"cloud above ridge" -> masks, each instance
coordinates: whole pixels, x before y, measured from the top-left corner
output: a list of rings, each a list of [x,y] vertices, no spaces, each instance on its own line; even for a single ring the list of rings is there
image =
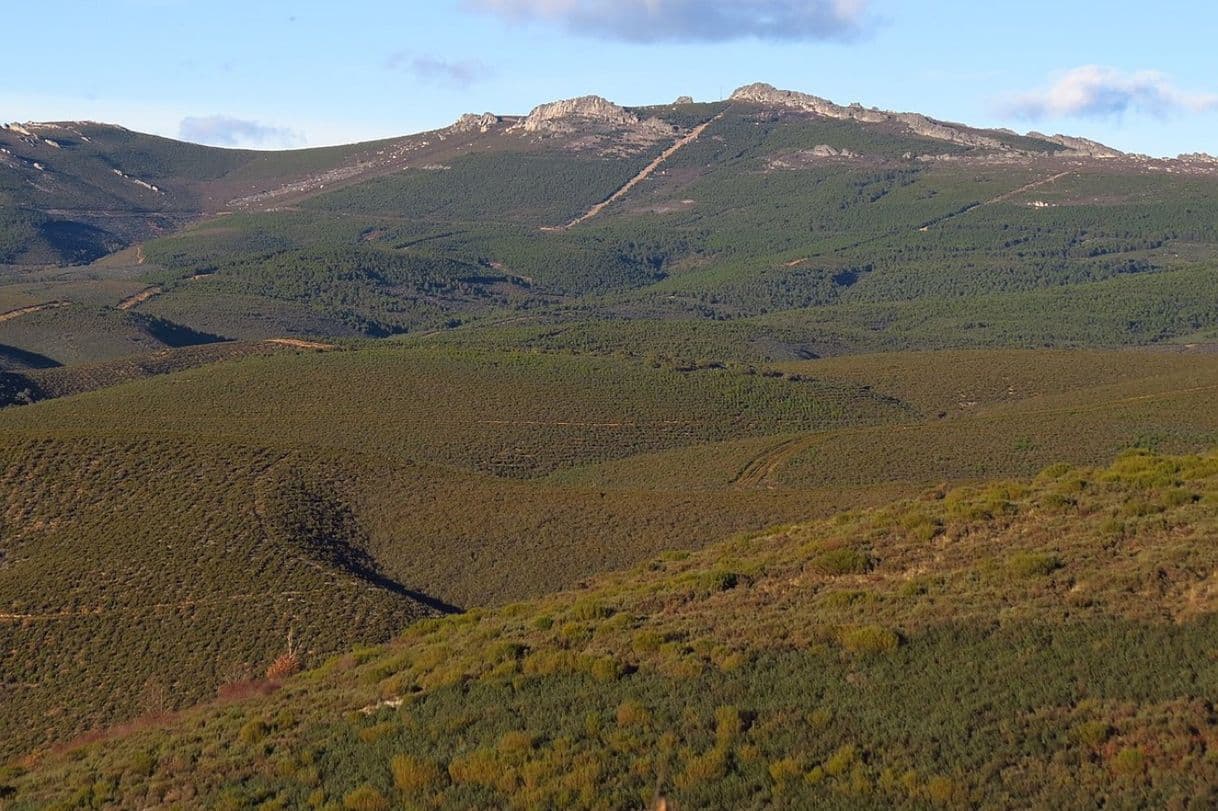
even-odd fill
[[[289,128],[267,125],[254,120],[243,119],[222,115],[182,118],[179,127],[179,136],[186,141],[224,147],[286,147],[297,146],[305,141],[301,134]]]
[[[551,23],[577,34],[638,43],[669,42],[719,42],[752,38],[773,41],[851,40],[858,37],[871,28],[870,0],[465,0],[467,8],[496,15],[511,21]]]
[[[1218,110],[1218,95],[1182,90],[1166,75],[1157,71],[1123,71],[1116,68],[1094,65],[1086,65],[1062,72],[1046,87],[1012,96],[1003,105],[1007,111],[1024,119],[1040,119],[1058,117],[1084,117],[1099,118],[1119,116],[1129,112],[1141,113],[1161,117],[1187,112],[1204,112]]]
[[[384,63],[385,68],[391,70],[405,70],[422,80],[464,88],[490,77],[494,72],[492,68],[476,60],[453,60],[427,55],[417,55],[402,51],[392,54]]]

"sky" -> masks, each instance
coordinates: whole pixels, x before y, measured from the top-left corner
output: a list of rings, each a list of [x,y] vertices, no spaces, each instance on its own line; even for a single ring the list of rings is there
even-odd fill
[[[846,103],[922,113],[967,124],[1086,136],[1128,151],[1160,156],[1199,151],[1218,154],[1218,4],[1194,1],[1024,0],[1017,4],[962,0],[245,0],[57,0],[54,6],[16,1],[3,10],[5,67],[0,73],[0,121],[99,120],[157,134],[215,145],[266,148],[315,146],[406,134],[446,126],[464,112],[523,113],[545,101],[597,93],[625,105],[666,104],[683,94],[706,101],[724,98],[740,85],[761,81]]]

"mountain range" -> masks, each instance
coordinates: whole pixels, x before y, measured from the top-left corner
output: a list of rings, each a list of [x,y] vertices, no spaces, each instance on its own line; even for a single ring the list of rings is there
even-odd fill
[[[779,807],[1207,807],[1213,804],[1215,455],[1218,438],[1218,161],[1200,154],[1153,160],[1073,137],[976,128],[750,84],[719,102],[623,107],[594,95],[540,105],[526,115],[470,114],[441,130],[357,145],[274,152],[209,148],[89,122],[7,124],[0,139],[0,808]]]

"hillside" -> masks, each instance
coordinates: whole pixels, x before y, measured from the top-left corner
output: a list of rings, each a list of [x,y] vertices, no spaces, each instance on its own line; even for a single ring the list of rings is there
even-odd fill
[[[329,338],[465,332],[504,324],[545,326],[626,321],[659,327],[679,319],[702,331],[732,327],[815,354],[970,346],[1109,346],[1211,337],[1218,326],[1218,297],[1213,280],[1218,164],[1197,155],[1168,161],[1127,154],[1082,139],[970,128],[920,115],[841,105],[810,95],[749,84],[721,102],[625,108],[594,96],[540,105],[528,115],[468,115],[446,129],[371,144],[287,152],[245,152],[187,145],[96,124],[14,125],[1,132],[9,213],[22,221],[0,225],[0,242],[13,245],[0,276],[0,304],[12,312],[66,302],[128,308],[204,334],[251,340],[283,336]],[[13,348],[54,357],[38,336],[22,337]],[[44,311],[62,334],[75,331],[74,321],[52,308]],[[81,231],[78,251],[57,233]],[[105,210],[106,223],[86,213]]]
[[[984,351],[899,354],[690,368],[609,353],[534,353],[378,344],[323,352],[273,344],[220,343],[131,360],[21,372],[47,401],[0,413],[6,508],[0,574],[5,682],[14,711],[0,719],[4,755],[14,755],[137,715],[146,708],[145,683],[165,686],[164,707],[184,707],[271,665],[293,631],[300,661],[310,665],[357,643],[385,641],[424,609],[475,609],[543,595],[671,550],[697,549],[726,536],[908,496],[938,485],[1028,475],[1056,459],[1092,464],[1130,446],[1185,452],[1210,446],[1218,436],[1211,396],[1218,385],[1218,356],[1185,352]],[[77,655],[97,644],[123,650],[157,650],[155,658]],[[241,609],[240,634],[226,631],[234,605]]]
[[[717,102],[625,107],[594,95],[539,104],[531,112],[471,114],[440,130],[344,147],[263,152],[209,148],[82,121],[0,128],[0,698],[0,808],[151,807],[265,808],[542,807],[638,808],[665,796],[673,807],[1207,807],[1213,804],[1212,536],[1218,523],[1218,161],[1199,156],[1154,160],[1069,136],[985,129],[752,84]]]
[[[1217,731],[1208,699],[1218,685],[1208,641],[1213,636],[1212,536],[1218,516],[1218,456],[1165,457],[1133,452],[1099,469],[1053,466],[1034,479],[926,492],[921,498],[728,540],[700,552],[667,555],[551,597],[414,625],[389,644],[344,655],[264,696],[206,706],[9,770],[7,803],[13,809],[93,802],[144,806],[385,808],[402,801],[411,806],[632,808],[662,795],[682,807],[778,805],[855,808],[1008,806],[1109,807],[1208,805],[1216,778],[1207,751]]]

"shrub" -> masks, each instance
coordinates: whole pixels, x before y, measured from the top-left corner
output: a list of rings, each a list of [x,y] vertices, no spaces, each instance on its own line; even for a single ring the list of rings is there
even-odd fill
[[[931,541],[943,531],[943,525],[941,521],[931,516],[922,509],[916,508],[908,511],[900,517],[899,522],[902,528],[914,538],[921,541]]]
[[[713,570],[701,574],[698,579],[698,583],[700,590],[711,593],[727,591],[735,588],[739,582],[739,576],[734,572],[718,570]]]
[[[531,751],[536,743],[536,736],[526,731],[510,731],[502,735],[498,743],[498,751],[503,754],[517,754]]]
[[[830,776],[839,776],[846,773],[854,764],[858,756],[857,750],[854,744],[847,743],[841,746],[824,762],[823,767],[824,773]]]
[[[1081,743],[1087,746],[1096,747],[1106,742],[1112,733],[1112,728],[1108,723],[1101,721],[1089,721],[1081,724],[1074,730],[1074,737]]]
[[[740,734],[743,724],[739,711],[735,706],[720,706],[715,711],[716,729],[715,727],[716,746],[720,748],[726,748],[732,744]]]
[[[686,762],[685,768],[677,783],[684,788],[702,785],[723,777],[727,768],[727,754],[722,750],[716,748],[701,754],[692,754]]]
[[[1141,488],[1164,487],[1176,484],[1179,471],[1179,463],[1175,460],[1156,456],[1141,450],[1132,450],[1123,454],[1100,476],[1104,481],[1130,484]]]
[[[1063,493],[1049,493],[1042,498],[1041,505],[1046,509],[1058,512],[1064,512],[1077,507],[1078,503],[1076,499]]]
[[[410,794],[419,793],[439,784],[441,780],[441,771],[436,763],[404,754],[393,756],[390,766],[395,786],[401,791]]]
[[[653,653],[658,650],[664,642],[664,636],[658,632],[649,630],[644,630],[635,635],[632,644],[633,649],[639,653]]]
[[[371,786],[363,785],[348,793],[343,799],[343,807],[349,811],[387,811],[391,807],[389,802],[381,793]]]
[[[587,666],[588,672],[597,680],[603,682],[613,681],[620,675],[622,671],[616,660],[610,657],[595,657]]]
[[[1119,775],[1130,776],[1141,774],[1145,766],[1145,759],[1143,753],[1135,747],[1128,747],[1119,751],[1113,758],[1111,763],[1113,771]]]
[[[650,713],[639,701],[632,699],[627,699],[618,706],[615,716],[618,725],[623,727],[634,726],[644,726],[650,723],[651,719]]]
[[[290,651],[282,654],[275,659],[267,669],[265,675],[268,680],[274,681],[283,680],[301,671],[301,663],[296,653]]]
[[[854,549],[847,547],[831,550],[822,553],[813,559],[812,564],[813,569],[821,574],[832,575],[863,574],[871,569],[872,563],[870,557]]]
[[[772,781],[776,783],[782,783],[794,779],[802,773],[802,768],[798,760],[793,757],[789,756],[771,763],[768,768],[768,771]]]
[[[253,744],[262,740],[268,735],[270,730],[266,722],[259,719],[254,719],[245,723],[239,730],[238,735],[241,742],[247,744]]]
[[[570,622],[564,624],[558,631],[559,638],[568,645],[573,646],[585,642],[592,637],[593,631],[588,625],[576,622]]]
[[[613,609],[607,606],[592,601],[582,600],[576,602],[571,608],[570,613],[571,617],[578,620],[587,621],[593,621],[607,619],[613,615]]]
[[[487,749],[480,749],[455,758],[450,762],[448,772],[454,783],[465,783],[493,787],[497,785],[503,775],[504,770],[495,753]]]
[[[849,652],[863,654],[876,654],[889,652],[895,650],[900,644],[900,636],[893,631],[878,625],[869,625],[847,629],[841,633],[841,644]]]
[[[936,805],[948,805],[955,801],[959,792],[957,785],[950,779],[942,776],[935,776],[928,780],[926,786],[926,793],[929,800]]]
[[[967,522],[991,521],[1001,516],[1008,516],[1019,512],[1014,500],[1024,495],[1026,490],[1023,486],[1011,484],[996,484],[978,491],[962,488],[949,493],[945,500],[946,509],[951,517]]]
[[[809,726],[814,730],[820,731],[826,729],[832,721],[833,717],[832,711],[826,708],[822,707],[811,711],[807,715],[805,719]]]
[[[1063,567],[1063,563],[1057,555],[1047,553],[1025,552],[1020,552],[1011,556],[1007,561],[1007,567],[1010,572],[1019,577],[1029,577],[1046,576]]]
[[[1170,509],[1194,503],[1199,500],[1199,496],[1192,492],[1182,488],[1170,488],[1164,492],[1161,501],[1166,508]]]
[[[1074,470],[1073,466],[1067,463],[1056,463],[1045,468],[1038,474],[1037,479],[1044,480],[1057,480],[1061,479]]]

